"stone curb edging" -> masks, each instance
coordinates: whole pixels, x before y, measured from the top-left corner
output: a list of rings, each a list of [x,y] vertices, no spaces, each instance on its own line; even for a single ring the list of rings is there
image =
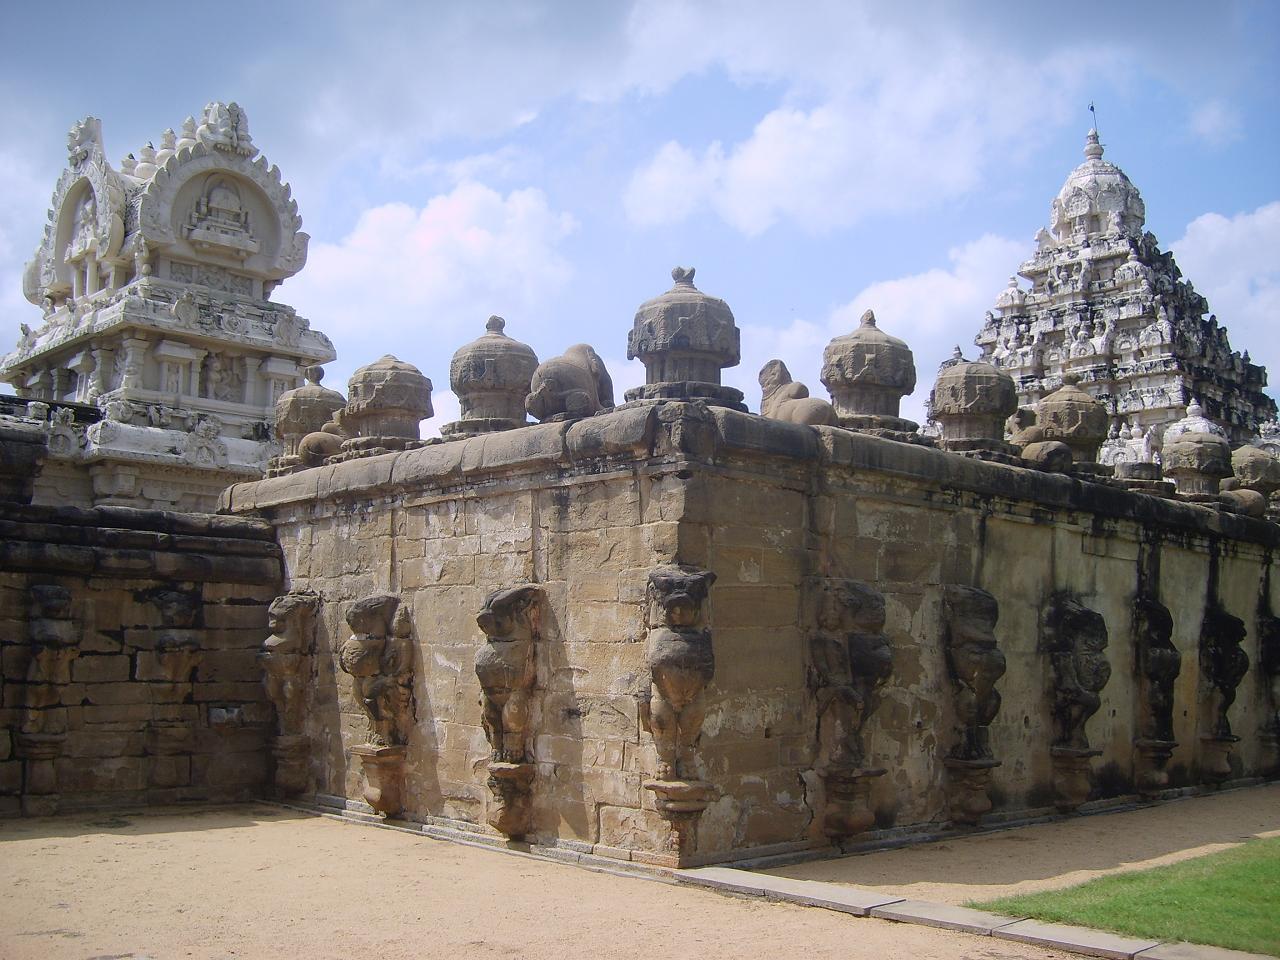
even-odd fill
[[[926,925],[1114,960],[1269,960],[1266,956],[1203,945],[1131,938],[1089,928],[1041,922],[1023,917],[1003,916],[975,909],[896,897],[854,886],[773,876],[725,867],[708,867],[671,871],[676,882],[705,887],[725,894],[758,898],[840,911],[847,914]]]
[[[971,934],[1027,943],[1078,954],[1121,960],[1275,960],[1266,956],[1205,945],[1137,939],[1086,928],[999,915],[975,909],[903,898],[849,885],[780,877],[724,866],[677,869],[618,860],[565,849],[508,841],[481,833],[472,834],[434,824],[387,821],[378,816],[349,809],[332,809],[295,802],[264,799],[255,802],[344,822],[381,828],[517,856],[567,864],[614,875],[701,887],[726,895],[753,898],[830,910],[855,916],[931,926]]]

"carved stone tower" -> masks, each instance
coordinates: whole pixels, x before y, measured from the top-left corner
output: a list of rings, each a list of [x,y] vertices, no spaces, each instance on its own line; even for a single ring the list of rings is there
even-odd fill
[[[1017,270],[1032,286],[1024,291],[1014,277],[998,298],[975,339],[987,359],[1015,377],[1021,406],[1030,406],[1062,385],[1065,372],[1078,374],[1081,388],[1105,404],[1113,425],[1154,432],[1158,447],[1164,426],[1178,419],[1192,397],[1199,397],[1209,418],[1224,427],[1235,444],[1257,435],[1259,424],[1276,416],[1276,403],[1261,391],[1266,384],[1266,370],[1230,348],[1226,331],[1208,311],[1208,303],[1181,274],[1171,254],[1162,251],[1154,234],[1144,230],[1145,206],[1135,186],[1119,168],[1105,160],[1096,130],[1088,131],[1084,162],[1072,171],[1052,204],[1050,227],[1037,233],[1037,251]]]
[[[90,405],[71,442],[62,446],[34,500],[199,510],[215,509],[219,492],[230,483],[259,477],[275,449],[269,435],[273,406],[280,395],[300,384],[301,368],[334,359],[333,345],[289,307],[268,299],[273,289],[305,265],[308,241],[289,188],[252,142],[244,112],[235,104],[210,103],[197,120],[188,117],[180,135],[167,130],[159,150],[149,145],[114,169],[105,158],[100,121],[89,117],[71,128],[68,163],[54,191],[44,237],[24,275],[24,294],[43,311],[43,322],[33,331],[25,323],[18,348],[0,361],[0,379],[13,384],[21,398],[53,405],[55,415],[63,404]]]

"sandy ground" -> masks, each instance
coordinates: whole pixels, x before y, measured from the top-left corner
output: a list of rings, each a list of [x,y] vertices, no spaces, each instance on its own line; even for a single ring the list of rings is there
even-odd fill
[[[0,822],[0,956],[6,960],[102,960],[190,958],[418,959],[423,958],[723,958],[912,958],[916,960],[1067,960],[1068,955],[985,938],[777,903],[728,898],[705,890],[607,874],[259,805],[228,808],[78,816],[61,819]]]
[[[1229,848],[1250,838],[1280,835],[1280,784],[1271,784],[1176,801],[1137,810],[1076,817],[1056,822],[765,871],[779,876],[844,883],[917,899],[957,904],[1074,885],[1104,874],[1149,868]]]

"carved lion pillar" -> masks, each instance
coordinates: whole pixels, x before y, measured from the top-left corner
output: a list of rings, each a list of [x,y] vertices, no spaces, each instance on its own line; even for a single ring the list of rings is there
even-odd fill
[[[1111,668],[1105,656],[1108,634],[1103,616],[1069,597],[1060,595],[1051,601],[1044,621],[1044,639],[1052,667],[1052,712],[1055,730],[1051,753],[1054,773],[1055,803],[1060,812],[1072,812],[1089,797],[1092,787],[1090,761],[1102,751],[1090,747],[1085,727],[1088,719],[1101,707],[1100,693],[1110,678]]]
[[[682,860],[696,849],[696,822],[704,810],[719,795],[715,785],[698,778],[696,748],[705,715],[704,690],[715,674],[711,632],[706,623],[705,601],[716,578],[713,572],[669,565],[650,572],[646,590],[646,661],[650,676],[650,691],[639,703],[642,725],[652,734],[658,758],[657,775],[643,786],[655,793],[657,812],[672,825],[675,859]]]
[[[475,657],[475,671],[482,687],[483,727],[491,748],[488,783],[493,799],[487,822],[511,838],[523,837],[531,827],[532,784],[536,770],[529,754],[530,699],[536,682],[536,644],[539,638],[539,602],[544,592],[537,585],[524,585],[492,592],[486,599],[476,619],[486,638]]]
[[[264,670],[264,689],[275,707],[276,729],[272,744],[275,787],[279,794],[286,796],[304,792],[307,786],[308,741],[305,733],[306,683],[310,673],[310,657],[314,644],[315,620],[320,600],[315,594],[307,592],[292,592],[274,599],[268,608],[268,621],[271,634],[263,643],[259,658]]]
[[[1201,771],[1204,778],[1214,782],[1224,781],[1231,776],[1231,757],[1235,744],[1241,739],[1232,733],[1228,712],[1236,697],[1236,691],[1249,666],[1249,659],[1241,645],[1247,633],[1243,621],[1225,611],[1212,601],[1206,609],[1202,626],[1199,655],[1201,672],[1202,710],[1206,727],[1200,737],[1202,748]]]
[[[369,742],[351,747],[351,754],[359,758],[367,783],[362,795],[375,811],[392,816],[402,810],[406,741],[414,719],[412,686],[413,668],[412,625],[410,611],[395,594],[378,594],[356,601],[347,611],[346,620],[353,633],[341,647],[339,662],[341,669],[352,677],[354,698],[368,718],[370,727]]]
[[[1138,596],[1134,602],[1134,623],[1138,700],[1138,737],[1134,740],[1137,756],[1135,779],[1138,792],[1145,799],[1152,799],[1169,783],[1165,768],[1177,744],[1173,738],[1173,714],[1175,682],[1181,670],[1181,656],[1172,641],[1173,622],[1169,610],[1152,597]]]
[[[862,729],[879,704],[878,691],[892,673],[892,655],[884,632],[885,602],[882,595],[865,584],[850,580],[822,579],[815,584],[813,601],[816,626],[810,638],[811,665],[810,684],[816,695],[818,719],[818,753],[814,770],[825,783],[826,805],[821,828],[834,842],[865,831],[875,822],[868,796],[874,779],[886,773],[883,768],[867,768]]]
[[[58,798],[54,761],[60,756],[66,739],[66,718],[62,703],[62,691],[70,681],[70,664],[78,654],[78,628],[72,617],[72,601],[69,589],[58,585],[39,584],[30,586],[28,625],[30,652],[23,691],[21,720],[15,741],[15,752],[24,762],[24,781],[23,812],[28,815],[48,815],[55,812]]]
[[[951,819],[957,823],[976,824],[991,807],[988,791],[992,769],[1000,765],[990,749],[989,726],[999,711],[1001,698],[994,685],[1006,670],[1005,656],[997,647],[994,630],[998,617],[998,603],[992,595],[979,588],[948,584],[943,590],[944,635],[947,663],[953,684],[956,723],[954,744],[944,761],[948,771],[948,796]]]

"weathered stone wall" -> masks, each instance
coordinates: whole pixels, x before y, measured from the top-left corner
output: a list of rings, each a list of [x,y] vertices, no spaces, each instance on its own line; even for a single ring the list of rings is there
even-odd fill
[[[1280,530],[1271,523],[830,428],[787,424],[690,402],[632,407],[570,424],[554,423],[324,467],[229,489],[225,508],[264,516],[276,525],[291,590],[318,593],[321,610],[307,706],[311,792],[358,800],[365,782],[352,750],[370,740],[370,725],[343,664],[352,603],[377,594],[395,594],[412,611],[413,714],[405,744],[402,816],[483,825],[495,812],[474,658],[485,638],[475,619],[490,592],[530,581],[542,587],[530,729],[534,765],[529,840],[588,845],[598,853],[687,863],[816,846],[846,839],[862,799],[833,827],[829,784],[866,787],[867,822],[881,828],[937,823],[955,817],[953,772],[944,762],[964,729],[947,643],[946,587],[987,590],[1000,610],[993,636],[1008,665],[994,685],[1004,701],[989,726],[991,816],[1064,805],[1052,751],[1063,676],[1087,675],[1095,660],[1083,646],[1064,659],[1048,650],[1048,613],[1057,598],[1069,597],[1105,619],[1111,675],[1082,725],[1099,757],[1083,757],[1093,798],[1135,793],[1137,711],[1133,603],[1139,592],[1169,608],[1182,668],[1175,687],[1169,787],[1260,775],[1275,761],[1262,729],[1268,702],[1256,628],[1270,561]],[[650,788],[660,761],[640,707],[650,690],[645,589],[651,570],[676,563],[716,573],[702,612],[713,637],[715,668],[690,777],[717,788],[688,845],[676,842]],[[881,634],[888,642],[893,671],[882,684],[860,683],[858,665],[832,701],[813,653],[823,594],[872,597],[850,635],[874,656]],[[1202,675],[1199,650],[1210,593],[1220,608],[1244,620],[1250,668],[1228,713],[1237,744],[1206,747],[1213,693]],[[819,738],[820,704],[853,704],[842,723],[861,726],[862,756],[836,765]],[[1211,750],[1229,757],[1230,770],[1208,776],[1204,760]]]
[[[37,815],[88,807],[201,800],[224,801],[260,796],[269,774],[266,739],[273,711],[263,692],[258,652],[266,632],[266,606],[280,590],[281,558],[269,526],[253,520],[107,507],[84,509],[0,504],[0,726],[0,813]]]

